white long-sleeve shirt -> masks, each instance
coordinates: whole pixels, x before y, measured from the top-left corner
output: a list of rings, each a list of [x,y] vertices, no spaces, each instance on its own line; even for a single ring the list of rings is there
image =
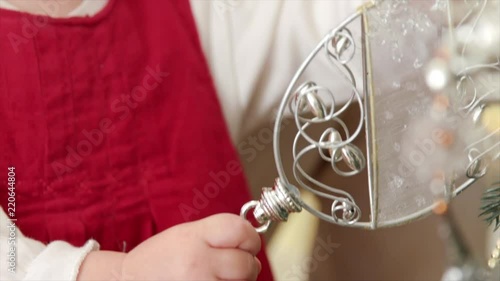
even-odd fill
[[[276,0],[272,1],[214,0],[190,0],[204,51],[212,73],[221,105],[233,141],[236,145],[245,135],[266,123],[272,115],[272,109],[278,105],[293,74],[318,41],[331,29],[352,13],[364,1],[358,0]],[[98,250],[98,243],[90,240],[82,247],[74,247],[65,242],[56,241],[46,245],[22,235],[22,229],[17,229],[16,240],[16,273],[10,273],[8,261],[9,247],[9,219],[0,207],[0,280],[75,280],[81,263],[88,253],[93,250]],[[82,4],[66,16],[91,16],[100,11],[106,4],[108,0],[83,0]],[[316,67],[313,76],[325,80],[332,72],[325,67]],[[4,0],[0,0],[0,8],[16,10],[16,6]],[[336,93],[337,102],[342,102],[349,94]],[[9,0],[14,3],[18,0]]]

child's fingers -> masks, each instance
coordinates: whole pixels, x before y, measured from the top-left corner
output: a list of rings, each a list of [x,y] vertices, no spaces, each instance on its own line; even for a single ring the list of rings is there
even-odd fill
[[[251,225],[251,224],[238,216],[230,214],[221,214],[219,215],[215,215],[202,220],[201,227],[202,234],[206,241],[211,247],[218,248],[238,248],[248,252],[255,256],[260,251],[261,245],[260,237]]]
[[[211,256],[211,264],[217,279],[224,280],[255,280],[260,272],[260,262],[251,254],[245,251],[237,249],[213,249]]]

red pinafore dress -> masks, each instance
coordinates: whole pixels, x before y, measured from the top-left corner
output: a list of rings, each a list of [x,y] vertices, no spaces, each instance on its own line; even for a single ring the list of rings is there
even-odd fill
[[[16,223],[25,235],[46,243],[56,240],[65,240],[77,246],[92,238],[98,241],[104,250],[129,251],[149,237],[174,225],[224,212],[238,214],[241,206],[250,198],[244,176],[235,150],[230,140],[206,61],[202,52],[194,20],[188,0],[151,1],[110,0],[104,10],[94,16],[57,19],[0,9],[0,182],[6,188],[8,167],[14,166],[16,175]],[[272,276],[265,255],[259,254],[263,267],[259,280],[271,280]],[[0,205],[7,211],[7,191],[0,193]]]

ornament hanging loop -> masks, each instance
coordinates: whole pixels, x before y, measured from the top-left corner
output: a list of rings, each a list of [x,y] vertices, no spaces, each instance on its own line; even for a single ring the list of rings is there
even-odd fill
[[[256,200],[252,200],[243,205],[241,211],[240,216],[244,218],[245,219],[247,219],[247,213],[252,209],[254,209],[254,213],[257,207],[259,207],[260,202]],[[268,229],[271,224],[271,220],[267,220],[266,222],[257,227],[255,227],[255,230],[259,233],[265,233]]]
[[[298,191],[296,187],[292,186],[288,189],[284,187],[278,177],[273,188],[266,187],[262,189],[261,198],[259,201],[254,200],[247,203],[241,208],[240,216],[247,220],[247,215],[250,210],[253,209],[253,215],[260,225],[256,230],[259,233],[263,233],[267,231],[272,221],[287,221],[289,214],[293,212],[299,212],[303,209],[300,204]]]

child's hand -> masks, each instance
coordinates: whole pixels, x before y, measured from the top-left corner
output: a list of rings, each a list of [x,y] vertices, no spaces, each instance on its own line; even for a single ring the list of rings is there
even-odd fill
[[[219,214],[194,222],[178,225],[169,229],[150,238],[139,245],[124,257],[122,264],[122,276],[128,276],[133,280],[255,280],[261,269],[261,264],[255,256],[259,251],[261,246],[260,237],[250,224],[236,215]]]
[[[98,251],[92,252],[86,257],[81,266],[78,275],[78,280],[118,280],[123,281],[146,280],[255,280],[261,269],[261,264],[255,256],[260,249],[261,245],[260,237],[249,223],[236,215],[219,214],[194,222],[181,224],[164,231],[148,239],[139,245],[128,254],[108,251]]]

